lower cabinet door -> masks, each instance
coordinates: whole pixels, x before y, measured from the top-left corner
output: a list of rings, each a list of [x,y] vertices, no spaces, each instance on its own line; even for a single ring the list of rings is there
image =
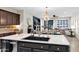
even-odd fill
[[[20,52],[31,52],[31,48],[29,48],[19,47],[17,51]]]
[[[0,50],[1,48],[1,39],[0,41]]]
[[[69,52],[69,46],[65,46],[57,45],[53,45],[50,47],[50,51],[59,52]]]
[[[48,52],[48,51],[40,49],[33,49],[33,52]]]

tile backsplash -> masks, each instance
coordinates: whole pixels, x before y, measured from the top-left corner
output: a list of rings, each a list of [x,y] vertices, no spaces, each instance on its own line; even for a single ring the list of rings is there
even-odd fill
[[[3,26],[0,26],[0,32],[14,32],[16,28],[16,25],[10,25],[6,26],[7,25]]]
[[[0,27],[1,28],[16,28],[16,25],[3,25],[1,26]]]

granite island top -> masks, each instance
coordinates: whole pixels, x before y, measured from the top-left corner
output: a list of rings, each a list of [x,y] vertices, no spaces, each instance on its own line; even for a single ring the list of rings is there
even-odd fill
[[[40,43],[53,44],[66,45],[70,45],[67,39],[64,35],[49,35],[41,34],[40,37],[47,37],[51,38],[47,41],[43,41],[31,40],[23,40],[23,38],[27,37],[33,34],[26,34],[22,33],[24,34],[17,34],[8,36],[2,37],[0,37],[0,39],[5,40],[10,40],[19,41],[32,42]],[[34,36],[38,36],[38,34],[34,34]]]

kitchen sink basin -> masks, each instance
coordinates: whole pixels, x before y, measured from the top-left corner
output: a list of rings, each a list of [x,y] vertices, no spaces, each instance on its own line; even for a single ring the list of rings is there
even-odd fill
[[[43,41],[48,41],[50,39],[46,37],[40,37],[34,36],[30,36],[22,39],[27,40],[32,40]]]

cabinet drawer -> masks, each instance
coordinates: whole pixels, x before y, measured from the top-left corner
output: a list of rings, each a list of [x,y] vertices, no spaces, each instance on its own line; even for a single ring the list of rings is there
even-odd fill
[[[50,48],[51,51],[60,52],[68,52],[69,51],[69,47],[67,46],[55,46],[57,45],[53,46],[53,44]]]
[[[48,49],[48,45],[42,44],[34,43],[22,42],[24,43],[20,42],[18,45],[21,47],[26,47],[35,48],[44,49]]]
[[[31,48],[29,48],[19,47],[17,51],[20,52],[31,52]]]
[[[33,49],[33,52],[48,52],[48,51],[40,49]]]

